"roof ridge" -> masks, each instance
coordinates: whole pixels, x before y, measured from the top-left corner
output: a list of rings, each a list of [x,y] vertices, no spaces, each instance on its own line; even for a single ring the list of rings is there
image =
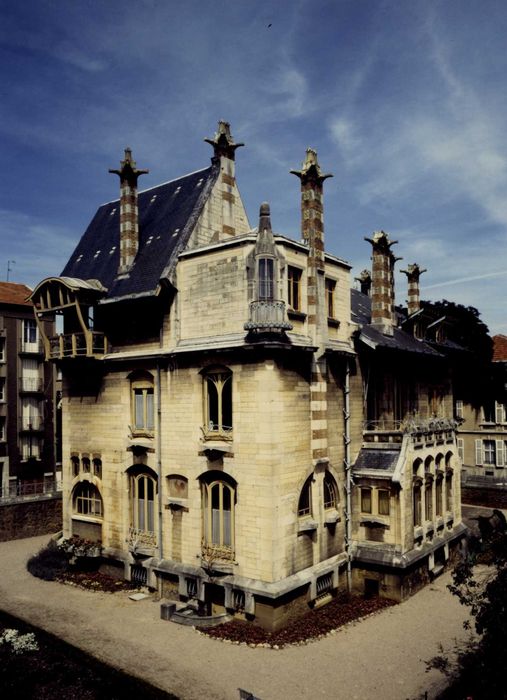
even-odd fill
[[[138,190],[138,195],[148,192],[152,190],[163,186],[191,176],[201,172],[212,169],[212,165],[199,169],[172,179],[152,186],[148,188],[142,190]],[[116,202],[120,203],[120,198],[116,198],[103,203],[99,207],[105,206]]]

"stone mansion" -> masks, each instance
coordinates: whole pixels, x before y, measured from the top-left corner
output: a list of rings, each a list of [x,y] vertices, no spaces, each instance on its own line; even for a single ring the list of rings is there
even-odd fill
[[[119,169],[120,198],[100,206],[60,276],[42,280],[31,296],[47,359],[55,362],[62,371],[64,533],[101,541],[109,569],[158,589],[163,596],[196,599],[216,611],[229,611],[272,629],[345,589],[403,599],[439,573],[461,543],[460,476],[451,380],[451,358],[446,351],[445,325],[419,309],[419,266],[408,265],[409,310],[394,305],[394,243],[383,230],[371,235],[372,269],[360,274],[361,290],[351,289],[351,265],[324,250],[323,174],[315,152],[309,148],[301,168],[292,172],[300,182],[301,234],[291,238],[272,230],[269,204],[261,204],[257,227],[250,225],[235,178],[236,148],[228,123],[221,121],[209,143],[213,150],[211,166],[140,192],[137,183],[142,173],[127,148]],[[46,319],[63,316],[62,333],[48,336]]]

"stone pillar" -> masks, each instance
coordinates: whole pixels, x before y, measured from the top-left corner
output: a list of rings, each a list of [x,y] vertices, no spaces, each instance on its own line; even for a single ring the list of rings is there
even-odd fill
[[[234,194],[236,182],[235,179],[235,150],[245,145],[242,143],[235,143],[230,131],[230,124],[223,120],[218,121],[218,128],[213,138],[209,138],[203,139],[213,147],[214,153],[212,158],[212,162],[220,167],[220,178],[222,206],[222,238],[237,234],[233,215],[236,195]]]
[[[140,175],[148,173],[146,169],[140,170],[136,169],[136,163],[132,158],[131,148],[126,148],[124,159],[121,163],[121,170],[109,169],[110,173],[117,174],[120,178],[120,258],[118,274],[126,274],[130,269],[137,254],[139,243],[139,230],[137,196],[137,180]]]
[[[373,248],[372,253],[371,310],[371,323],[386,335],[392,336],[395,321],[394,272],[395,261],[402,259],[394,256],[391,247],[398,241],[391,241],[385,231],[376,231],[372,239],[365,237],[367,241],[371,243]]]
[[[425,269],[421,269],[417,263],[407,265],[407,270],[401,270],[401,272],[407,275],[408,283],[408,310],[409,316],[420,310],[420,294],[419,281],[420,275],[428,270]]]

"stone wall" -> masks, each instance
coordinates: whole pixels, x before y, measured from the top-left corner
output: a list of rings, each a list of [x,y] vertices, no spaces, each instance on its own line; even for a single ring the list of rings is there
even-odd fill
[[[62,527],[62,499],[60,495],[27,501],[4,503],[0,503],[0,541],[5,541],[30,537],[58,532]]]

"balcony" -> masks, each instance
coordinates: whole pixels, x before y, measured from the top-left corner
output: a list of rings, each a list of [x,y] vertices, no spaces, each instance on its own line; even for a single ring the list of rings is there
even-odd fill
[[[44,386],[43,379],[35,377],[21,377],[19,381],[19,393],[42,393]]]
[[[107,351],[107,341],[104,334],[99,332],[91,331],[87,333],[82,332],[63,334],[49,338],[49,355],[47,359],[59,359],[79,357],[94,357],[104,355]]]
[[[453,442],[453,437],[458,424],[455,420],[448,418],[423,418],[417,415],[411,415],[403,420],[396,420],[389,418],[374,420],[366,420],[363,425],[363,437],[365,442],[401,443],[404,435],[410,435],[416,446],[430,446]]]
[[[286,319],[285,302],[281,301],[268,300],[264,301],[254,301],[250,303],[249,316],[249,321],[243,325],[245,330],[260,333],[281,333],[292,330],[293,326]]]

